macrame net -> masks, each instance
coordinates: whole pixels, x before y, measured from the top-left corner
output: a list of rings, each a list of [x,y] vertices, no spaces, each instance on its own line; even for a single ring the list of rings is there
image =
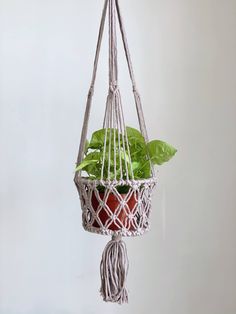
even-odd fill
[[[126,248],[120,236],[138,236],[148,231],[151,206],[151,195],[156,183],[156,176],[147,154],[146,158],[150,162],[151,174],[150,178],[144,179],[135,179],[130,148],[122,105],[121,96],[118,84],[117,58],[116,20],[118,16],[119,26],[123,43],[133,90],[140,130],[146,142],[148,138],[139,94],[137,90],[126,36],[118,0],[105,0],[98,39],[91,85],[88,94],[77,164],[78,166],[84,157],[90,112],[99,56],[107,12],[109,17],[109,87],[103,124],[104,134],[103,150],[100,179],[94,180],[84,176],[82,171],[76,172],[74,180],[80,196],[82,211],[83,228],[88,231],[104,235],[112,235],[112,239],[104,250],[101,266],[101,278],[102,282],[101,293],[105,301],[123,303],[128,301],[128,295],[125,286],[126,277],[128,269],[128,262]],[[122,187],[126,189],[126,193],[122,193]]]

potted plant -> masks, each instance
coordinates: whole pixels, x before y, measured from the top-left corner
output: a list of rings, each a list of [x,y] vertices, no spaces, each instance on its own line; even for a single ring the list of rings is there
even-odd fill
[[[88,179],[93,180],[112,180],[116,179],[120,184],[116,185],[112,190],[105,185],[98,185],[96,190],[91,194],[91,205],[100,219],[93,221],[93,227],[98,228],[105,225],[108,230],[117,231],[125,224],[127,229],[133,231],[139,223],[140,217],[140,213],[136,210],[139,200],[138,193],[127,184],[127,180],[131,179],[141,181],[152,177],[152,167],[156,165],[160,165],[168,161],[174,156],[177,151],[174,147],[165,142],[158,140],[153,140],[147,143],[140,131],[130,127],[126,127],[125,136],[116,129],[101,129],[93,133],[90,141],[87,141],[85,149],[85,156],[81,163],[77,166],[76,171],[84,171]],[[111,220],[112,215],[116,216]],[[141,184],[138,188],[142,188]],[[145,204],[140,205],[145,206]]]

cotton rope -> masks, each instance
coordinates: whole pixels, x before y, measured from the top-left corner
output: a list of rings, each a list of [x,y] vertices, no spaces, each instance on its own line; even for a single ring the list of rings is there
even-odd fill
[[[111,241],[107,245],[103,253],[102,258],[101,265],[100,263],[101,283],[102,283],[100,291],[104,301],[107,302],[113,302],[121,304],[128,302],[128,293],[125,286],[127,274],[128,273],[129,263],[127,255],[127,251],[125,243],[121,240],[121,236],[113,236]]]
[[[99,31],[93,69],[92,78],[88,94],[77,161],[78,166],[84,157],[90,113],[100,53],[106,18],[108,13],[109,41],[109,87],[103,123],[104,135],[104,147],[102,156],[101,175],[100,180],[93,180],[82,175],[82,171],[77,171],[74,180],[78,190],[81,202],[83,226],[85,230],[102,235],[111,235],[112,239],[107,245],[104,250],[100,267],[101,279],[101,294],[105,302],[128,303],[128,293],[125,286],[129,265],[125,243],[121,240],[121,236],[139,236],[148,231],[150,227],[149,219],[151,210],[151,195],[156,183],[155,173],[150,161],[152,176],[147,179],[135,179],[132,166],[132,162],[123,109],[121,96],[118,84],[117,48],[116,19],[117,17],[133,90],[140,131],[147,143],[148,137],[141,103],[141,99],[137,89],[126,34],[118,0],[105,0]],[[128,193],[122,195],[117,189],[121,186],[128,186]],[[112,210],[108,204],[110,198],[116,204]],[[101,186],[105,192],[101,193]]]

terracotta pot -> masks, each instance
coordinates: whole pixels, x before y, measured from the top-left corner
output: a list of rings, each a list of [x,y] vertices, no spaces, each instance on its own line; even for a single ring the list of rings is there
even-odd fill
[[[126,217],[130,214],[134,214],[137,202],[134,193],[129,197],[129,199],[127,203],[124,210],[122,207],[118,216],[119,220],[117,218],[114,223],[113,221],[108,228],[109,230],[116,231],[121,229],[125,223],[126,219],[129,219],[126,221],[130,221],[130,225],[129,230],[134,230],[134,228],[131,222],[133,219],[137,219],[138,218],[134,216],[133,218]],[[119,205],[120,201],[119,200],[115,194],[110,193],[106,201],[106,205],[107,205],[113,214],[116,210]],[[106,224],[107,220],[111,220],[105,209],[102,208],[99,213],[98,215],[103,225],[105,225]],[[92,205],[95,212],[98,210],[99,202],[94,192],[93,191],[92,198]],[[104,200],[105,193],[99,192],[99,197],[100,196],[101,200]],[[100,227],[97,221],[94,221],[93,226],[96,227]],[[124,199],[126,198],[127,194],[120,194],[120,196]]]

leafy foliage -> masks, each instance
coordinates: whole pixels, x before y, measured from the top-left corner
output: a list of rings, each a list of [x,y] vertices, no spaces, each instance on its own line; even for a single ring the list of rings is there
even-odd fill
[[[126,130],[129,145],[130,157],[127,153],[126,140],[116,129],[102,129],[95,132],[92,135],[91,141],[86,143],[85,156],[83,160],[76,169],[76,171],[84,170],[91,179],[100,179],[102,170],[103,159],[104,159],[103,178],[107,179],[109,174],[111,180],[115,178],[120,179],[121,177],[120,161],[122,166],[122,177],[126,180],[126,163],[127,165],[129,177],[132,169],[135,179],[143,179],[151,177],[151,164],[156,165],[160,165],[170,160],[174,156],[177,151],[175,148],[165,142],[158,140],[154,140],[150,142],[146,143],[142,134],[136,129],[127,126]],[[110,160],[108,157],[110,154]]]
[[[174,147],[162,141],[158,140],[154,140],[148,143],[147,142],[147,146],[150,158],[151,158],[152,163],[157,165],[161,165],[165,162],[169,161],[175,154],[177,151]]]

